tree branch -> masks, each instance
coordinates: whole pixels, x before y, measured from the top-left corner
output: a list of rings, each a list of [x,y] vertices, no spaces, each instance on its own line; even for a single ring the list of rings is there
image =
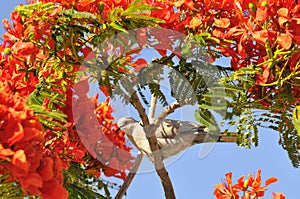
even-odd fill
[[[156,125],[156,128],[153,128],[153,124],[151,127],[149,120],[153,120],[155,116],[157,101],[157,97],[152,94],[151,105],[149,111],[149,117],[146,116],[145,110],[140,101],[135,91],[132,96],[129,100],[130,102],[135,108],[138,112],[141,119],[143,123],[147,138],[152,152],[154,152],[154,163],[156,171],[162,183],[164,189],[165,195],[167,199],[176,199],[175,194],[172,183],[170,179],[167,171],[164,166],[163,160],[161,155],[156,137],[154,132],[155,132],[159,125]],[[140,164],[142,160],[142,156],[140,153],[137,158],[134,166],[129,174],[126,179],[116,196],[115,199],[120,199],[123,197],[132,181]],[[173,52],[170,56],[163,60],[161,64],[165,64],[169,62],[175,55]]]
[[[151,104],[149,110],[149,114],[148,116],[150,121],[152,121],[154,119],[156,110],[157,100],[157,96],[156,96],[153,94],[152,93],[151,100]]]
[[[161,112],[157,119],[156,123],[159,124],[163,122],[169,114],[174,112],[176,109],[181,107],[183,105],[181,104],[176,100],[176,101],[171,104],[165,109]]]
[[[158,127],[158,124],[156,128],[152,126],[152,128],[144,128],[152,153],[153,151],[154,157],[154,163],[156,171],[162,183],[164,189],[165,195],[167,199],[175,199],[175,195],[172,183],[169,177],[167,170],[165,169],[162,157],[159,151],[159,148],[157,140],[154,132],[155,132]],[[141,104],[139,99],[136,93],[134,93],[133,96],[133,100],[130,101],[132,105],[136,108],[143,123],[144,127],[148,127],[147,126],[151,127],[150,124],[149,120],[151,121],[154,119],[156,110],[157,101],[157,97],[152,94],[151,99],[151,106],[150,104],[148,119],[145,113],[145,110]],[[169,58],[163,61],[165,62],[169,62],[175,55],[176,54],[172,54],[172,55],[168,57]]]
[[[123,184],[115,197],[115,199],[122,199],[123,197],[126,193],[132,181],[135,176],[140,165],[142,161],[143,156],[140,152],[137,157],[135,161],[134,165],[131,170]]]
[[[166,118],[169,114],[173,113],[176,109],[188,104],[191,100],[192,99],[187,99],[182,103],[178,102],[177,100],[175,101],[171,104],[165,109],[161,112],[156,121],[154,125],[156,126],[154,127],[158,127]]]
[[[122,199],[123,197],[126,193],[135,176],[140,165],[142,161],[143,156],[140,152],[136,159],[134,165],[131,170],[126,179],[119,190],[116,196],[115,195],[115,199]],[[149,110],[149,116],[148,116],[150,121],[154,119],[155,114],[156,110],[157,98],[153,93],[151,99],[151,104]],[[126,94],[122,97],[124,97],[130,101],[128,96]]]
[[[160,178],[162,184],[164,189],[166,199],[176,199],[175,194],[171,180],[167,171],[164,165],[162,157],[160,152],[159,149],[158,143],[154,132],[155,132],[157,128],[155,129],[153,125],[150,125],[149,120],[145,112],[145,110],[140,101],[136,93],[135,91],[130,99],[130,102],[135,108],[138,112],[144,126],[144,130],[150,146],[151,151],[153,152],[154,158],[154,165],[157,173]]]

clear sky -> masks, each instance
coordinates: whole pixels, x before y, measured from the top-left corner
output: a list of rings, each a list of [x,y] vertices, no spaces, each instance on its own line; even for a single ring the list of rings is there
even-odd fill
[[[199,158],[199,151],[204,145],[198,145],[189,149],[179,158],[167,167],[175,189],[176,195],[178,199],[186,199],[203,198],[207,199],[214,198],[213,193],[214,185],[221,182],[226,172],[233,171],[234,183],[242,175],[246,175],[249,173],[253,173],[260,169],[262,170],[262,179],[265,180],[273,175],[280,180],[274,184],[270,185],[269,190],[264,198],[271,198],[271,192],[282,192],[286,195],[287,199],[295,199],[299,198],[300,192],[299,186],[300,176],[300,170],[293,167],[286,152],[278,144],[278,133],[272,130],[259,128],[259,147],[248,149],[239,148],[234,144],[216,144],[211,152],[203,158]],[[155,172],[137,174],[128,191],[126,199],[157,199],[164,198],[163,190],[160,182]],[[0,7],[0,19],[9,18],[9,14],[15,6],[21,3],[25,3],[25,0],[1,0]],[[3,33],[3,26],[1,26],[0,32]],[[145,169],[146,165],[141,167]]]

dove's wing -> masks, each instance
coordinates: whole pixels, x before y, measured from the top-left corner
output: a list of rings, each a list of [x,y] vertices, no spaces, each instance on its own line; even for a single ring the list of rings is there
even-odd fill
[[[175,155],[181,152],[189,147],[194,144],[194,140],[198,135],[200,132],[202,135],[202,137],[205,137],[204,126],[190,122],[186,121],[169,120],[165,120],[159,127],[155,133],[156,137],[157,137],[158,143],[161,149],[162,156],[165,158]]]
[[[205,130],[205,126],[187,121],[169,120],[165,120],[159,127],[155,133],[156,137],[159,138],[174,138],[177,136],[187,134],[192,134],[205,133],[204,128]]]
[[[201,133],[202,137],[206,135],[206,134],[205,130],[204,132],[205,126],[187,121],[167,120],[165,120],[159,127],[155,133],[156,137],[161,141],[165,139],[168,139],[164,141],[166,142],[170,139],[187,139],[189,140],[195,138]]]

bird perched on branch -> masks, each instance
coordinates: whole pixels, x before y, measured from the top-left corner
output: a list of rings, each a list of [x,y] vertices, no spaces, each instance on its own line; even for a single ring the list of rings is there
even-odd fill
[[[161,154],[163,159],[166,159],[172,156],[177,154],[193,145],[202,143],[207,142],[236,142],[236,135],[232,134],[229,136],[224,134],[216,133],[207,133],[205,126],[186,121],[170,120],[168,119],[163,121],[155,131],[155,135],[157,139]],[[143,124],[131,117],[124,117],[119,119],[117,123],[120,129],[126,133],[129,140],[145,155],[153,162],[153,155],[147,138],[145,133]]]

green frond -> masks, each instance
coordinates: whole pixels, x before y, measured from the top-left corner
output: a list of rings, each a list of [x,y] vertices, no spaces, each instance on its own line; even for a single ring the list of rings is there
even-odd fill
[[[66,17],[74,19],[78,18],[79,19],[92,19],[96,20],[97,18],[96,16],[88,12],[82,12],[72,9],[68,9],[70,10],[64,10],[60,11],[59,15],[62,17]]]
[[[19,184],[15,182],[5,182],[4,180],[0,180],[0,198],[6,199],[7,198],[23,198],[23,192]],[[0,178],[4,177],[0,175]]]
[[[54,130],[58,128],[63,129],[61,130],[66,130],[66,128],[63,124],[67,123],[67,115],[66,115],[60,111],[60,107],[61,108],[65,107],[65,96],[62,94],[57,92],[52,89],[49,88],[49,85],[45,85],[41,83],[39,84],[38,84],[36,89],[30,95],[27,100],[27,103],[29,107],[35,114],[39,119],[41,123],[45,128]],[[48,104],[48,108],[43,106],[44,101],[46,98],[49,100]]]
[[[155,96],[157,97],[160,102],[161,102],[163,106],[167,106],[168,104],[165,94],[161,91],[160,86],[161,85],[157,84],[153,83],[155,84],[148,84],[150,92]]]
[[[108,186],[98,178],[92,174],[87,172],[84,167],[85,166],[78,164],[80,163],[71,162],[70,166],[69,166],[68,170],[64,170],[65,182],[65,186],[67,190],[69,193],[69,198],[80,199],[88,199],[92,198],[107,199],[111,199],[110,193],[108,189]],[[100,195],[100,191],[105,193]]]
[[[213,115],[209,110],[205,109],[198,108],[194,113],[194,116],[197,121],[201,124],[207,127],[208,128],[208,132],[220,132],[218,125]]]

